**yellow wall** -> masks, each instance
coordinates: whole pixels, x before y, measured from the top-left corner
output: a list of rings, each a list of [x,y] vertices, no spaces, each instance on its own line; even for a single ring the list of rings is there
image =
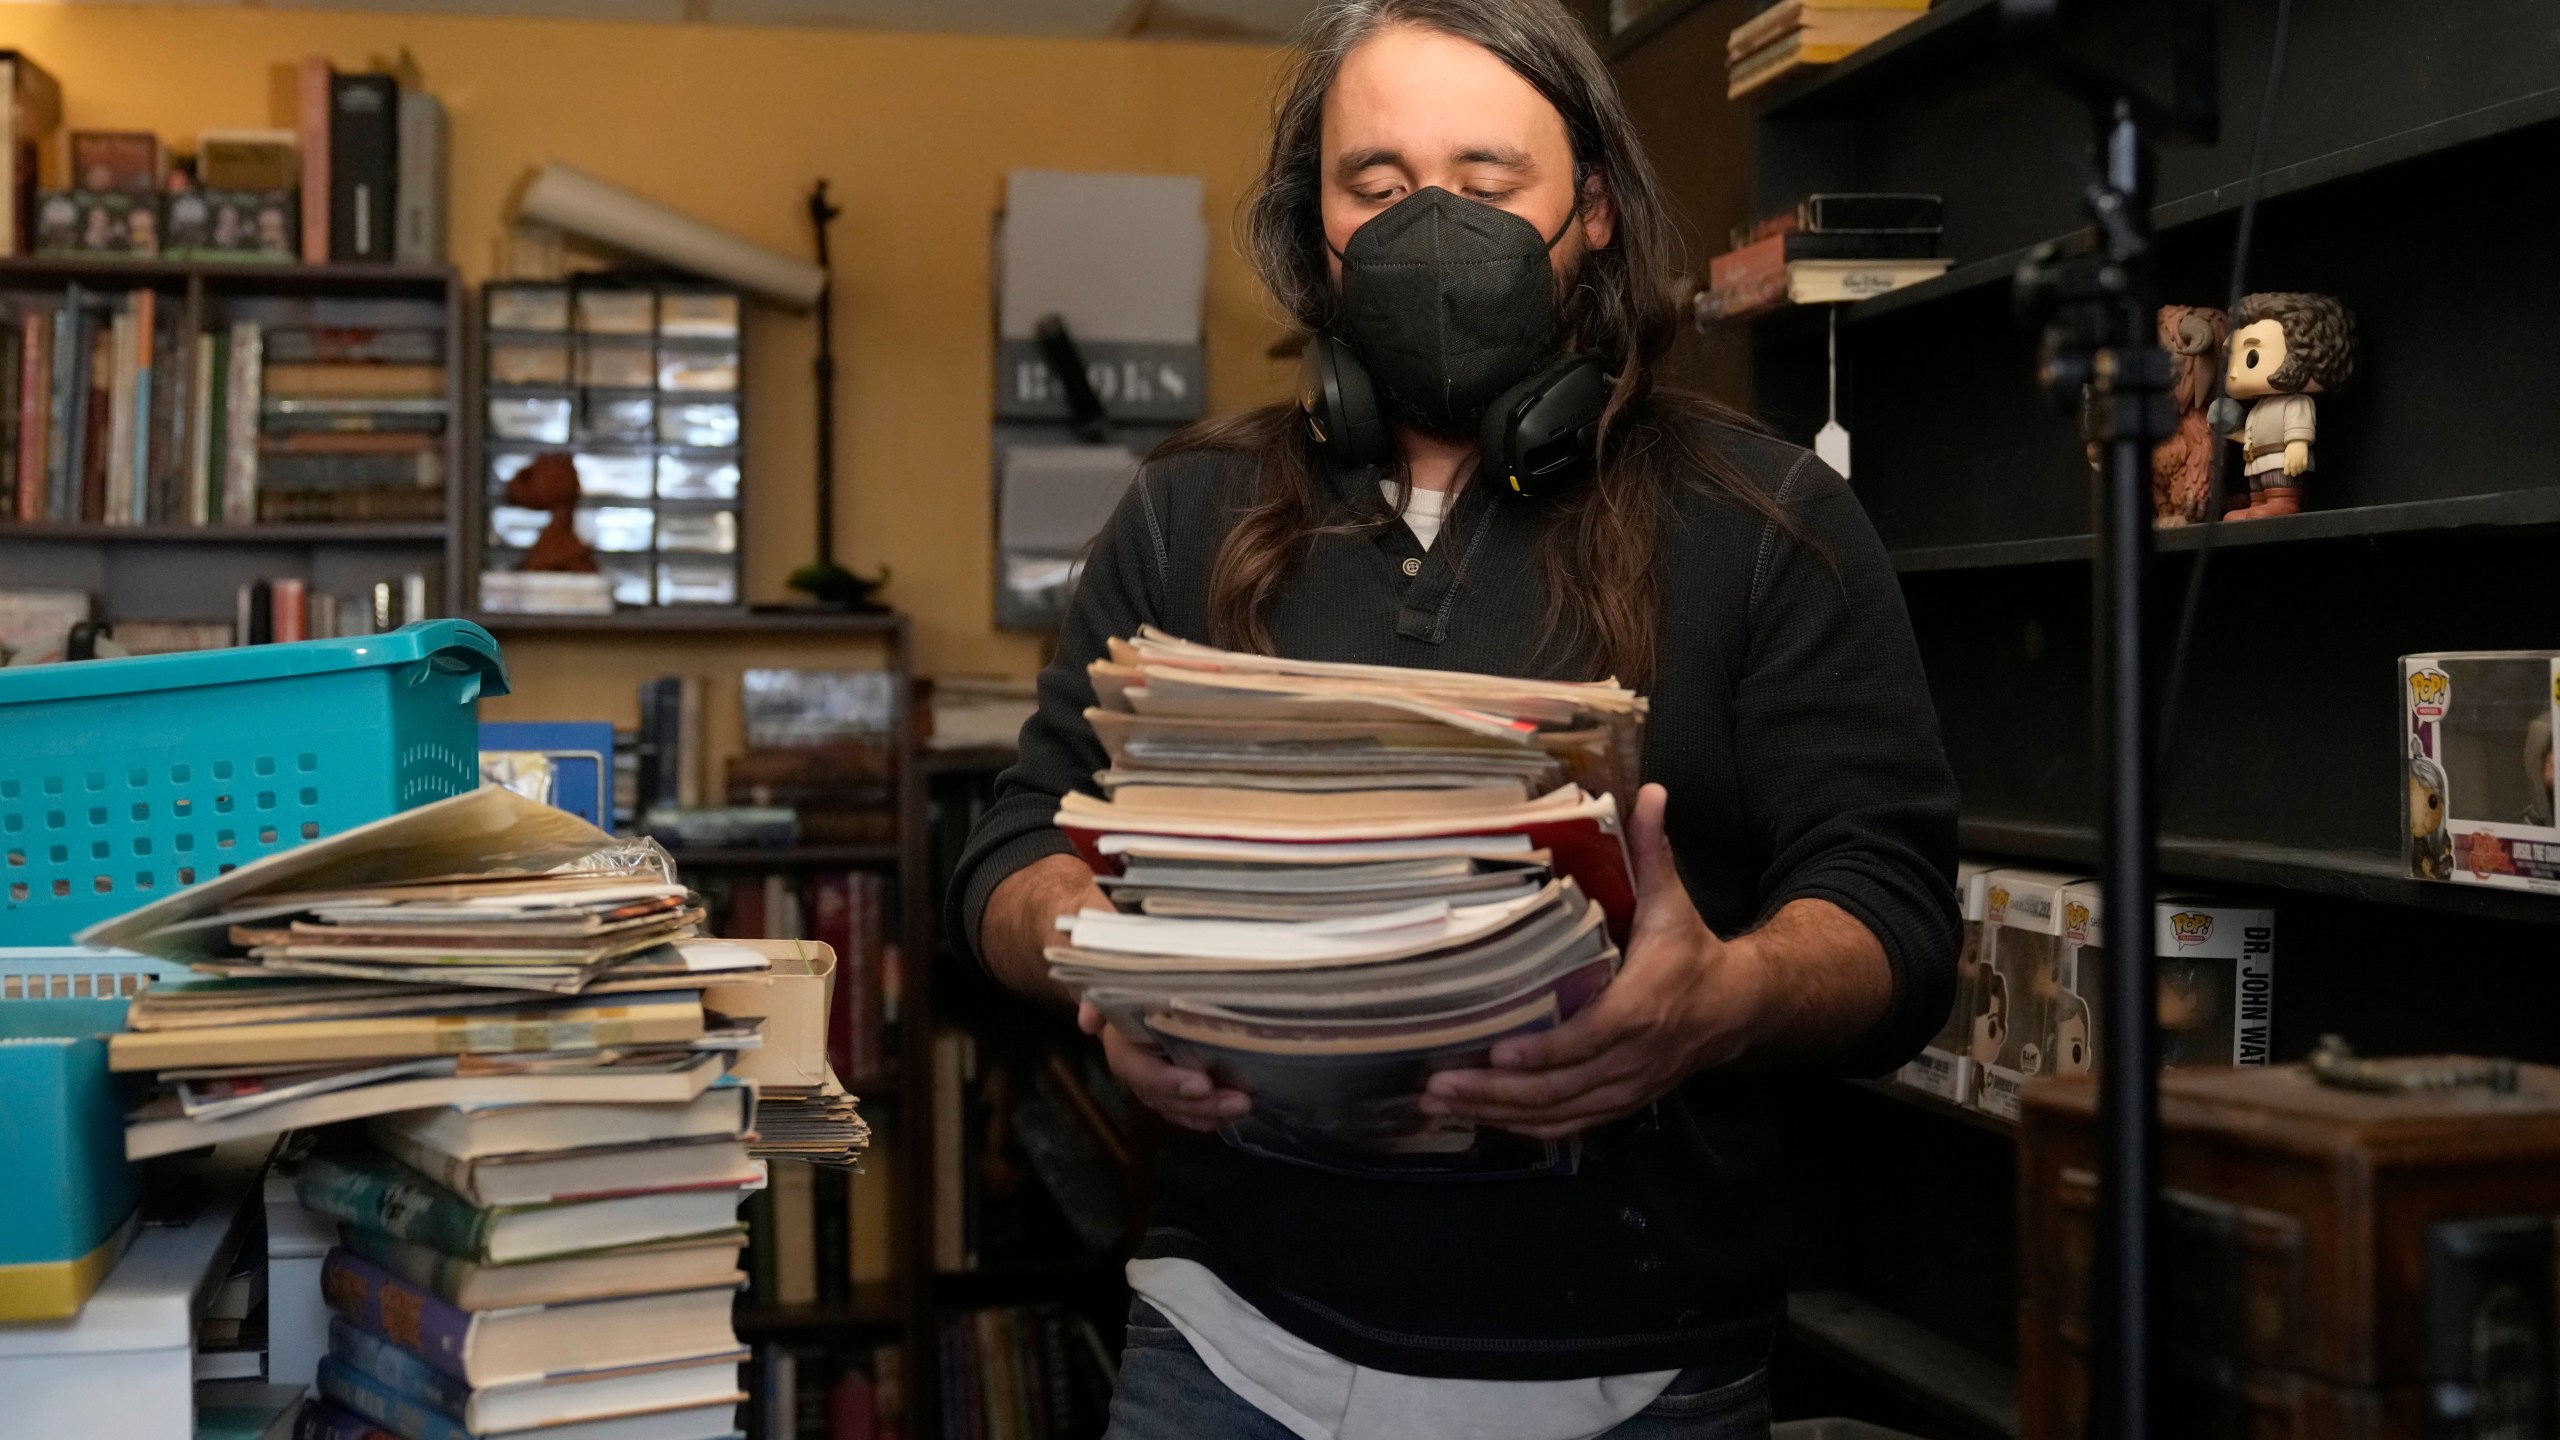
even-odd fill
[[[153,129],[184,151],[199,130],[275,123],[275,67],[316,52],[349,69],[407,45],[449,113],[452,147],[452,259],[473,280],[488,272],[507,194],[534,165],[562,160],[793,255],[810,253],[805,188],[823,174],[847,211],[831,233],[838,261],[839,555],[860,572],[893,566],[888,600],[914,615],[921,672],[1028,675],[1041,660],[1039,641],[991,628],[988,418],[992,381],[989,227],[1006,171],[1018,167],[1194,173],[1205,179],[1212,242],[1207,323],[1211,404],[1237,409],[1285,394],[1289,369],[1263,355],[1280,330],[1231,243],[1236,205],[1261,156],[1274,51],[1234,44],[1002,39],[805,29],[501,19],[192,7],[0,4],[0,46],[22,49],[61,79],[70,126]],[[749,590],[756,600],[787,600],[781,577],[811,553],[811,325],[804,319],[760,309],[751,322]],[[711,674],[725,650],[629,637],[519,638],[507,645],[526,700],[490,713],[632,719],[632,685],[663,669]]]

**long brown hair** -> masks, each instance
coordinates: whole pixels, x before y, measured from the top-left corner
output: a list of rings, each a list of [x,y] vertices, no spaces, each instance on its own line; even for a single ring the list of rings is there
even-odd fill
[[[1244,209],[1244,242],[1259,275],[1303,334],[1323,330],[1333,303],[1319,205],[1321,111],[1344,56],[1382,28],[1406,23],[1484,46],[1534,87],[1562,114],[1578,177],[1598,176],[1615,214],[1612,244],[1582,255],[1567,310],[1580,350],[1603,357],[1616,375],[1588,481],[1551,502],[1538,556],[1547,599],[1542,655],[1587,657],[1566,666],[1641,687],[1652,683],[1663,598],[1657,555],[1674,488],[1699,484],[1794,533],[1798,530],[1773,497],[1716,451],[1708,436],[1717,426],[1751,427],[1747,419],[1698,395],[1657,387],[1654,371],[1677,337],[1684,310],[1677,230],[1617,89],[1582,25],[1556,0],[1326,0],[1298,31],[1295,63],[1280,89],[1267,164]],[[1257,497],[1226,537],[1211,569],[1210,622],[1215,643],[1267,652],[1273,648],[1267,613],[1314,536],[1392,524],[1392,512],[1363,508],[1345,524],[1317,474],[1296,405],[1284,403],[1205,423],[1170,439],[1157,452],[1240,451],[1259,461]]]

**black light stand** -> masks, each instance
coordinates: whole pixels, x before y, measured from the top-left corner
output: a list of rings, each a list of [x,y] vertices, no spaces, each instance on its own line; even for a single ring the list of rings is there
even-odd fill
[[[2074,243],[2039,247],[2020,267],[2016,284],[2020,305],[2045,319],[2039,378],[2053,404],[2080,413],[2101,458],[2093,481],[2096,750],[2109,966],[2099,1087],[2101,1178],[2092,1275],[2092,1382],[2086,1431],[2092,1440],[2154,1440],[2159,1372],[2159,1142],[2153,900],[2156,856],[2154,701],[2147,656],[2150,557],[2152,553],[2151,451],[2174,429],[2170,356],[2156,344],[2157,297],[2150,213],[2156,136],[2210,141],[2218,115],[2214,0],[2176,0],[2173,97],[2163,108],[2114,78],[2056,55],[2043,68],[2089,106],[2096,137],[2097,173],[2083,196],[2091,229]],[[2003,0],[2004,18],[2023,28],[2050,29],[2062,0]]]
[[[832,341],[832,268],[827,228],[843,212],[828,199],[828,182],[817,180],[806,202],[815,233],[817,262],[825,277],[815,306],[816,348],[813,371],[816,388],[816,559],[792,571],[785,583],[810,595],[817,609],[854,611],[880,608],[869,596],[887,577],[886,569],[876,581],[855,575],[836,560],[834,551],[835,463],[835,364]]]

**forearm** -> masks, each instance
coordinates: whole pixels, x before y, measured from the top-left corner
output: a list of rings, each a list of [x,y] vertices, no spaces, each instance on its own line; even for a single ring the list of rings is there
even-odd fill
[[[1738,961],[1748,978],[1753,1020],[1732,1068],[1758,1070],[1818,1065],[1842,1054],[1870,1034],[1892,1006],[1895,978],[1883,947],[1867,927],[1839,906],[1821,899],[1800,899],[1784,905],[1765,925],[1727,943],[1728,961]]]
[[[1072,1009],[1073,997],[1050,978],[1043,952],[1059,940],[1055,919],[1090,905],[1108,905],[1084,862],[1071,854],[1044,857],[1006,877],[990,895],[979,924],[978,951],[989,971],[1008,988],[1027,998],[1060,1009]]]

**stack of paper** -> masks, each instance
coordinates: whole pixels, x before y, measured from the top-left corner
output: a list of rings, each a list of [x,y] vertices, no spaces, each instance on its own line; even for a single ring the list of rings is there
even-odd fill
[[[1103,795],[1069,794],[1056,817],[1115,904],[1063,919],[1050,973],[1124,1030],[1252,1095],[1253,1109],[1224,1129],[1230,1143],[1272,1157],[1358,1173],[1505,1174],[1571,1169],[1575,1148],[1424,1116],[1415,1102],[1431,1072],[1482,1063],[1496,1040],[1560,1024],[1608,983],[1634,903],[1616,796],[1633,787],[1646,702],[1620,686],[1285,660],[1216,650],[1145,631],[1090,667],[1099,706],[1087,712],[1112,762],[1097,778]]]
[[[728,1074],[733,1056],[762,1044],[760,1026],[705,1010],[705,989],[774,968],[756,945],[700,938],[696,900],[657,859],[550,807],[489,787],[264,859],[95,929],[82,938],[187,961],[199,978],[146,988],[108,1048],[113,1070],[155,1073],[159,1088],[128,1127],[128,1153],[140,1158],[242,1136],[361,1120],[324,1134],[296,1181],[302,1204],[342,1225],[322,1278],[336,1320],[313,1423],[321,1434],[477,1435],[565,1425],[594,1440],[709,1440],[732,1433],[740,1349],[730,1328],[742,1194],[760,1183],[755,1088]],[[845,1096],[825,1157],[851,1160],[863,1134]],[[791,1153],[819,1150],[796,1118]]]

